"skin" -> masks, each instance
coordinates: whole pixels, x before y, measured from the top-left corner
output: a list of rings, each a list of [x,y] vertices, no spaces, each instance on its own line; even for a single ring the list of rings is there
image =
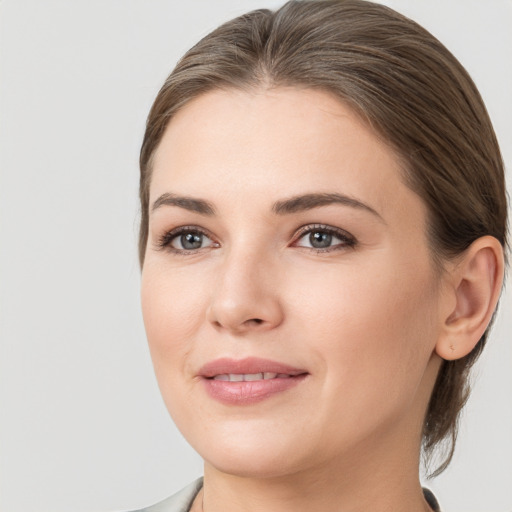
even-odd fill
[[[177,426],[205,461],[205,484],[192,509],[211,512],[287,510],[358,511],[427,511],[418,476],[422,421],[441,361],[435,350],[445,327],[447,311],[454,310],[453,275],[435,271],[426,235],[426,209],[420,198],[404,184],[396,155],[346,105],[322,91],[281,88],[251,92],[217,91],[204,94],[188,104],[171,121],[155,154],[149,205],[166,193],[206,200],[216,211],[209,216],[175,205],[161,205],[150,214],[148,242],[142,276],[142,306],[151,355],[164,401]],[[252,405],[236,406],[219,403],[207,394],[197,373],[203,364],[221,357],[242,358],[252,356],[267,358],[308,370],[308,377],[296,387]],[[272,211],[274,202],[309,193],[343,194],[373,209],[335,203],[282,215]],[[207,233],[199,250],[185,252],[178,236],[172,240],[173,247],[158,245],[170,230],[189,225]],[[315,250],[301,227],[321,224],[350,234],[349,243],[342,237],[334,238],[330,250]]]

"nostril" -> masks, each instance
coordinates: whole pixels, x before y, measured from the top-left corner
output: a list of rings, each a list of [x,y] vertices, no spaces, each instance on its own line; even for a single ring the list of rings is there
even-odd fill
[[[258,318],[254,318],[256,319],[250,319],[249,322],[252,322],[259,325],[259,324],[263,323],[263,320]]]

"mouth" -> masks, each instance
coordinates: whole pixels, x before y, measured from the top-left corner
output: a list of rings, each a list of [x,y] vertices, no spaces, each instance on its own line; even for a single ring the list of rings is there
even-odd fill
[[[226,405],[246,405],[255,403],[292,389],[298,384],[306,379],[309,374],[306,370],[274,361],[257,358],[247,358],[242,360],[226,359],[220,359],[209,362],[201,368],[199,375],[210,397]]]
[[[296,375],[291,375],[286,373],[264,372],[256,373],[238,374],[234,373],[226,374],[222,374],[211,377],[213,380],[217,380],[229,382],[251,382],[261,380],[272,380],[278,378],[289,378],[296,377]]]

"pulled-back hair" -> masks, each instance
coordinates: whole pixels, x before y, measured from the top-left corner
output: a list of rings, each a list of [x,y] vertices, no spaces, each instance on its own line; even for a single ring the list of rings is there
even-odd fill
[[[167,126],[175,113],[196,97],[211,90],[232,88],[246,90],[287,86],[329,91],[350,107],[393,148],[401,161],[404,182],[421,197],[428,209],[428,233],[433,261],[441,273],[444,262],[461,254],[478,238],[487,235],[495,236],[506,249],[507,209],[503,163],[493,128],[479,92],[464,68],[438,40],[416,23],[384,6],[361,0],[304,0],[288,2],[277,11],[256,10],[223,24],[200,41],[181,59],[158,93],[149,115],[140,156],[140,185],[141,219],[139,246],[140,262],[143,266],[148,235],[149,193],[153,156]],[[423,432],[423,448],[428,460],[437,446],[445,446],[444,456],[434,474],[444,471],[453,456],[459,415],[469,395],[469,371],[485,346],[487,330],[473,351],[465,357],[454,361],[443,361],[425,416]]]

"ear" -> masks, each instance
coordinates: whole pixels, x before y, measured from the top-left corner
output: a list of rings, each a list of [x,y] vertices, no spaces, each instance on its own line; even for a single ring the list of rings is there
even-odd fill
[[[489,325],[500,295],[504,274],[504,258],[503,249],[500,243],[495,237],[485,236],[476,240],[447,272],[451,284],[450,291],[451,297],[449,310],[443,312],[444,317],[440,335],[435,348],[437,355],[446,360],[454,360],[463,357],[472,351]]]

